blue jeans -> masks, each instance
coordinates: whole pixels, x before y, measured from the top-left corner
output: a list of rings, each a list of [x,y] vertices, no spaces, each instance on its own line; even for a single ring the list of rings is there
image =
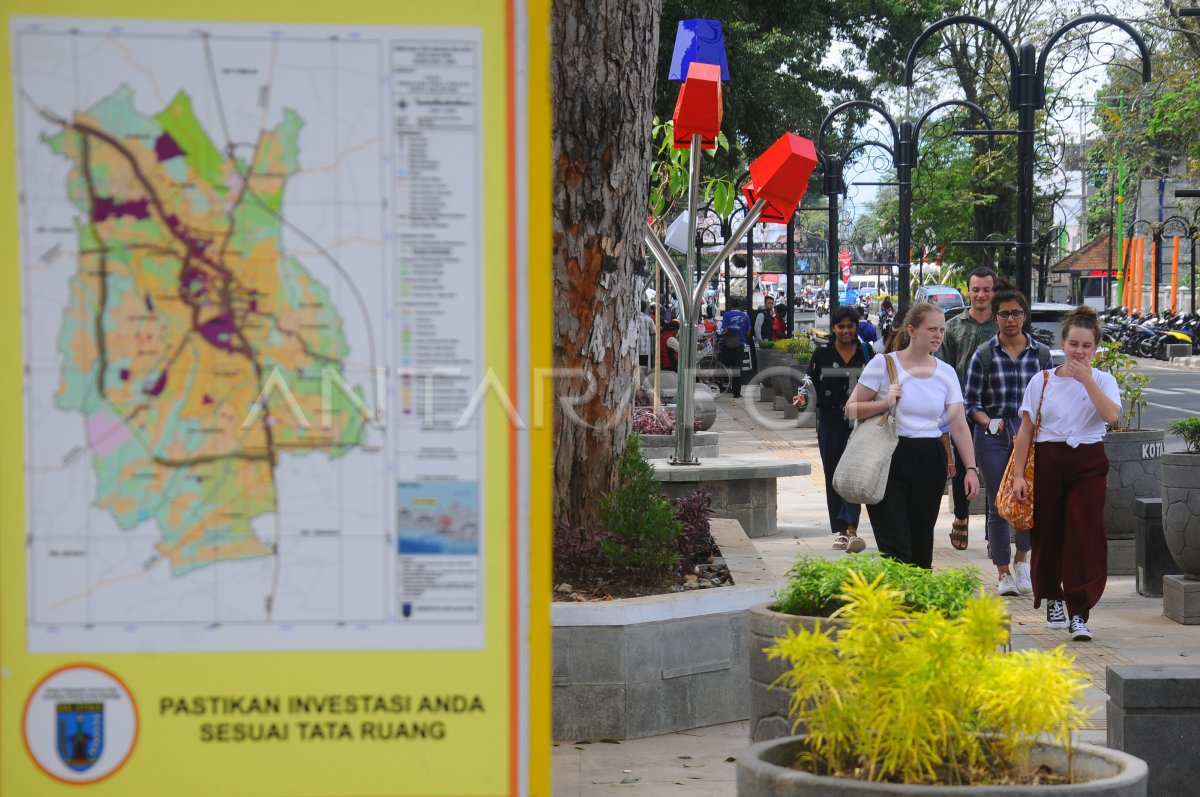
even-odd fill
[[[1000,516],[995,504],[999,486],[1013,448],[1013,442],[1019,431],[1021,423],[1020,418],[1004,419],[1004,430],[996,435],[987,435],[984,427],[976,427],[974,434],[974,444],[976,459],[986,483],[986,536],[990,558],[995,566],[1008,566],[1011,561],[1010,543],[1014,535],[1017,551],[1028,552],[1031,548],[1030,530],[1020,530],[1013,533],[1009,523]]]
[[[857,527],[860,519],[861,505],[847,502],[834,490],[832,482],[834,473],[847,444],[852,429],[840,409],[817,409],[817,431],[818,445],[825,477],[827,507],[832,533],[842,534],[851,526]]]

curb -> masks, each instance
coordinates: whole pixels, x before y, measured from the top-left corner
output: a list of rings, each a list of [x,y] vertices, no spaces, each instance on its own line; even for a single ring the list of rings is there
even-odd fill
[[[1200,369],[1200,356],[1190,356],[1186,357],[1172,357],[1169,362],[1171,366],[1190,369]]]

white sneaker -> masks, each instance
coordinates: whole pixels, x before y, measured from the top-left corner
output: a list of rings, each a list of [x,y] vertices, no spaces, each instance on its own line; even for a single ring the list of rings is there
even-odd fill
[[[1013,570],[1018,591],[1024,595],[1032,594],[1033,588],[1031,578],[1030,566],[1028,562],[1015,562],[1013,565]]]
[[[1019,594],[1019,590],[1013,578],[1011,573],[1004,573],[999,576],[999,580],[996,589],[997,596],[1015,596]]]
[[[1091,632],[1082,616],[1078,615],[1073,615],[1070,621],[1069,631],[1073,640],[1080,641],[1091,641],[1093,637]]]
[[[1046,606],[1046,623],[1049,628],[1062,629],[1069,627],[1065,611],[1065,602],[1060,600],[1048,600]]]

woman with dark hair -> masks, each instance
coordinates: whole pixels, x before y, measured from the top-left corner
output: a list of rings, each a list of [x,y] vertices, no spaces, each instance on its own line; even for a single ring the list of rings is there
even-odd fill
[[[874,358],[865,369],[847,405],[847,417],[861,420],[874,417],[894,407],[899,441],[892,458],[884,499],[867,509],[880,553],[927,569],[932,567],[933,533],[945,485],[947,466],[945,450],[941,441],[943,420],[949,419],[951,436],[965,459],[967,496],[972,499],[980,488],[962,402],[962,393],[954,368],[933,356],[945,333],[945,317],[941,310],[928,302],[914,303],[903,321],[909,344],[898,352]],[[897,379],[892,381],[885,366],[889,360],[895,367]]]
[[[1120,390],[1113,376],[1092,366],[1101,338],[1101,329],[1095,310],[1082,305],[1065,317],[1062,324],[1062,345],[1067,360],[1056,369],[1037,373],[1027,385],[1020,408],[1021,428],[1014,444],[1014,462],[1024,464],[1032,444],[1036,446],[1032,548],[1032,582],[1035,608],[1047,601],[1047,626],[1068,629],[1073,640],[1090,641],[1093,635],[1087,624],[1091,610],[1103,595],[1107,574],[1107,549],[1104,518],[1108,465],[1103,443],[1107,425],[1117,423],[1121,412]],[[1022,466],[1014,474],[1011,497],[1020,502],[1026,500],[1029,490]],[[1034,419],[1040,415],[1040,425],[1034,440]]]
[[[824,472],[828,517],[834,538],[833,548],[857,553],[866,548],[866,542],[856,534],[862,506],[847,501],[835,491],[832,480],[850,435],[850,426],[846,418],[846,402],[867,362],[865,351],[857,336],[859,316],[854,307],[840,306],[831,317],[832,340],[814,351],[807,373],[815,394],[817,421],[817,439]],[[810,398],[806,390],[802,388],[792,403],[801,410],[806,408]]]
[[[1023,293],[1008,288],[992,296],[992,315],[999,329],[997,335],[979,346],[968,364],[965,393],[967,416],[973,421],[976,459],[982,470],[987,490],[985,535],[990,559],[997,569],[997,594],[1004,597],[1033,592],[1028,556],[1031,545],[1029,530],[1012,530],[1008,522],[997,512],[995,503],[1000,482],[1022,423],[1018,411],[1024,390],[1036,374],[1051,366],[1050,350],[1023,331],[1030,312],[1029,302]],[[1015,560],[1011,549],[1013,541],[1016,547]]]

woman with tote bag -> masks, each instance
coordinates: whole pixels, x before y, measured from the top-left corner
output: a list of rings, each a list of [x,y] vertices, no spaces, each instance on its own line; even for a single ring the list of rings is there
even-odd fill
[[[967,495],[972,499],[980,490],[974,453],[962,406],[963,398],[956,373],[950,365],[933,357],[945,334],[945,315],[935,306],[925,302],[914,304],[905,316],[903,328],[910,342],[902,351],[871,359],[847,405],[847,418],[862,420],[877,416],[894,407],[898,442],[892,456],[883,500],[867,508],[879,550],[887,556],[929,569],[932,565],[933,531],[945,485],[947,465],[940,429],[944,418],[951,419],[950,434],[965,458]],[[889,379],[886,359],[891,361],[898,375],[895,381]]]

